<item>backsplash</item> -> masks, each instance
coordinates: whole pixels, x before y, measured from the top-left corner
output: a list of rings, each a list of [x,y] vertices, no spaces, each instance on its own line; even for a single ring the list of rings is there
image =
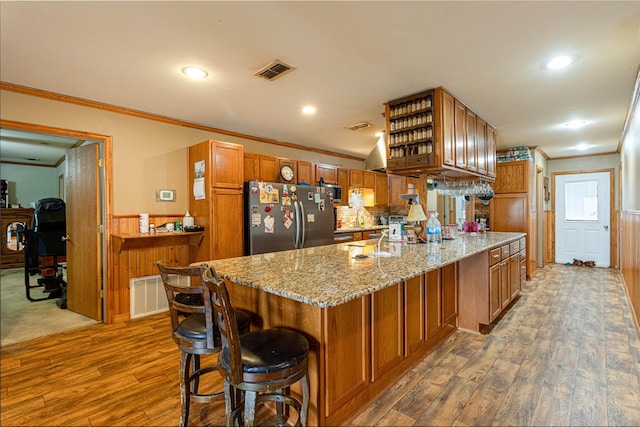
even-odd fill
[[[365,207],[358,209],[351,208],[347,206],[338,206],[336,209],[336,219],[341,222],[341,227],[344,228],[366,227],[378,225],[378,218],[381,217],[388,218],[390,213],[388,207]]]

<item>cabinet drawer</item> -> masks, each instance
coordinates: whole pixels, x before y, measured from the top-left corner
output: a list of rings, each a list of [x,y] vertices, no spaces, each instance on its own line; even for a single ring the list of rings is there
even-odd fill
[[[503,260],[510,257],[510,250],[509,245],[505,245],[501,247],[502,258]]]
[[[521,238],[520,241],[520,250],[522,250],[526,249],[526,238]]]
[[[521,276],[526,276],[526,262],[520,262],[520,272]]]
[[[406,168],[407,163],[407,159],[405,158],[398,158],[396,159],[388,159],[387,162],[387,168],[391,170],[399,169],[403,169]]]
[[[501,250],[500,248],[496,248],[490,251],[490,259],[489,261],[491,267],[501,261]]]
[[[519,254],[520,258],[520,262],[525,263],[526,261],[526,252],[525,250],[521,250]]]
[[[419,156],[415,156],[407,157],[406,159],[406,163],[407,167],[412,167],[431,166],[432,164],[431,159],[431,155],[421,155]]]
[[[515,242],[510,243],[510,254],[515,254],[519,252],[519,241],[515,241]]]

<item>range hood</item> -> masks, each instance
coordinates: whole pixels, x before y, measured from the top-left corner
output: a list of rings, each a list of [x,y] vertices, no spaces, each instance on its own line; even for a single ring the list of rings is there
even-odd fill
[[[386,148],[385,135],[381,135],[376,144],[365,160],[365,170],[385,172],[387,165],[387,157]]]

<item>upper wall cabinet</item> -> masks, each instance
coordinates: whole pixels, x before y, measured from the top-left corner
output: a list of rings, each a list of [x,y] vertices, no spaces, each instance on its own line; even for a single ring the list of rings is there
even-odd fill
[[[315,164],[315,182],[311,184],[316,184],[322,177],[324,183],[331,184],[338,184],[337,167],[332,165],[320,164]]]
[[[495,145],[496,137],[495,128],[489,124],[475,112],[442,87],[433,89],[391,101],[385,104],[385,111],[388,140],[388,154],[387,171],[398,174],[427,174],[431,173],[453,177],[479,177],[492,181],[495,176]]]

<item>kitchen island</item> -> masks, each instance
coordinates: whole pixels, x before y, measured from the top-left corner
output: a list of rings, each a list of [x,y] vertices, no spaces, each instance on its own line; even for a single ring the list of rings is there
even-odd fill
[[[228,282],[234,306],[255,312],[258,316],[253,326],[259,328],[282,327],[293,328],[305,334],[311,345],[310,361],[311,401],[309,415],[309,425],[337,425],[357,413],[438,345],[458,327],[458,307],[471,310],[471,317],[460,312],[467,329],[477,330],[477,323],[491,317],[474,306],[491,300],[489,268],[491,254],[520,241],[524,233],[493,233],[466,235],[439,245],[395,243],[384,239],[378,249],[378,239],[211,261],[207,262]]]

